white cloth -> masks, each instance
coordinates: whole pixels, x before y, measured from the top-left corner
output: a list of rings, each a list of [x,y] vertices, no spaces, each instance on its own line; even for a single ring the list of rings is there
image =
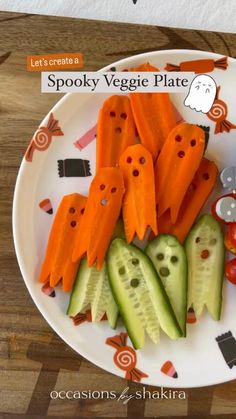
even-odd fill
[[[236,0],[0,0],[0,10],[40,14],[72,17],[123,22],[135,23],[173,27],[197,29],[227,32],[236,32]]]

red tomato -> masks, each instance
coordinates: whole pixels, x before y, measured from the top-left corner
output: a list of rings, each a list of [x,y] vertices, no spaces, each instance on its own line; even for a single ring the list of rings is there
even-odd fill
[[[231,193],[224,195],[220,197],[212,204],[211,208],[211,212],[213,216],[216,220],[222,224],[229,225],[232,223],[227,222],[218,216],[216,212],[216,207],[217,203],[221,198],[226,197],[233,197],[234,199],[236,198],[236,194],[234,193]]]
[[[230,223],[227,227],[226,236],[225,234],[224,242],[225,246],[231,253],[236,254],[236,223],[234,222],[235,223]]]
[[[225,270],[225,274],[228,280],[232,283],[236,285],[236,258],[233,259],[226,263]]]

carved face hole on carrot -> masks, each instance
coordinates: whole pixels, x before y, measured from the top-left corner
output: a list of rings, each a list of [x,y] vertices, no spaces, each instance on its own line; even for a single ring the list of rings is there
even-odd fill
[[[86,255],[87,257],[88,266],[92,266],[96,263],[97,269],[100,270],[114,231],[116,223],[120,215],[122,200],[124,192],[124,186],[122,173],[119,168],[111,167],[107,167],[99,170],[91,183],[87,203],[82,221],[78,228],[75,243],[72,260],[77,261],[82,257]]]
[[[197,126],[186,123],[181,123],[172,130],[166,140],[155,165],[156,197],[158,208],[158,213],[159,217],[165,213],[170,208],[171,221],[174,225],[177,219],[181,204],[195,173],[199,166],[204,153],[205,141],[205,135],[203,130]],[[175,170],[170,170],[170,168],[175,168]]]
[[[148,150],[141,144],[137,144],[127,148],[120,158],[120,167],[123,173],[125,188],[125,193],[122,207],[125,231],[126,237],[128,242],[131,242],[136,234],[141,241],[144,237],[147,229],[150,226],[154,233],[157,234],[156,213],[155,193],[154,182],[154,170],[152,157]]]
[[[103,167],[114,167],[118,166],[119,158],[128,146],[135,144],[136,140],[136,129],[134,121],[129,98],[126,96],[115,95],[108,98],[103,104],[100,110],[99,115],[97,130],[96,166],[97,171]]]
[[[39,275],[39,281],[44,283],[49,281],[51,287],[54,287],[62,282],[63,291],[70,291],[72,287],[78,267],[78,262],[72,262],[72,256],[77,230],[83,216],[82,210],[85,206],[87,198],[79,194],[75,193],[63,197],[55,215],[49,237],[46,251],[40,274]]]
[[[205,180],[209,180],[210,176],[209,173],[203,173],[202,178]]]
[[[203,158],[198,169],[195,174],[186,192],[180,208],[176,222],[172,224],[171,219],[170,210],[168,209],[162,216],[158,218],[159,228],[161,233],[167,233],[175,235],[181,242],[183,242],[207,199],[211,192],[217,180],[218,170],[215,163],[205,158]],[[197,243],[201,238],[197,237],[196,240]]]
[[[176,143],[177,142],[181,142],[182,138],[180,135],[176,135],[175,138]]]

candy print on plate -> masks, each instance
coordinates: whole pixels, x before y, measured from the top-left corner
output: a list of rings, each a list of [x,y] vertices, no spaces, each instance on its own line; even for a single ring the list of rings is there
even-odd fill
[[[215,100],[210,110],[207,114],[208,118],[215,122],[215,134],[221,133],[224,132],[230,132],[231,129],[235,129],[236,125],[235,125],[226,119],[228,114],[228,107],[226,102],[220,99],[219,98],[219,97],[221,86],[218,86]]]
[[[224,361],[221,351],[226,351],[221,338],[216,343],[216,337],[220,337],[229,331],[236,337],[235,307],[236,289],[229,281],[225,281],[222,315],[220,322],[212,320],[206,310],[196,323],[193,311],[188,310],[187,337],[172,341],[162,332],[159,345],[153,344],[147,336],[145,345],[142,349],[135,351],[128,340],[123,339],[124,327],[119,320],[117,330],[112,331],[107,320],[94,324],[90,320],[90,313],[82,313],[74,321],[79,327],[66,315],[70,294],[62,292],[59,286],[56,290],[56,298],[48,298],[47,294],[51,296],[51,290],[45,286],[46,295],[41,289],[43,284],[37,281],[45,253],[48,235],[61,200],[63,196],[76,193],[87,197],[91,182],[96,170],[96,143],[95,136],[99,110],[104,102],[109,96],[105,94],[66,94],[45,117],[32,139],[21,165],[15,191],[13,210],[14,241],[21,272],[32,298],[47,321],[60,337],[77,352],[100,367],[123,378],[128,372],[130,379],[134,379],[127,366],[126,370],[120,368],[114,361],[115,356],[118,363],[121,359],[116,354],[126,348],[130,356],[132,368],[138,368],[142,375],[141,383],[160,386],[185,387],[193,387],[210,385],[231,380],[236,378],[236,368],[232,362],[232,352]],[[170,95],[170,99],[182,120],[207,128],[206,135],[210,134],[205,157],[216,162],[219,171],[226,167],[236,166],[236,140],[234,127],[236,102],[236,76],[236,60],[208,52],[184,50],[170,50],[143,54],[112,63],[103,70],[115,69],[119,71],[130,68],[136,68],[145,62],[164,71],[166,63],[189,64],[191,71],[209,73],[221,88],[209,114],[197,113],[184,106],[185,93]],[[204,206],[203,211],[208,212],[212,203],[225,194],[220,178],[212,193],[210,201]],[[106,343],[107,339],[111,339],[118,335],[119,344],[116,348]],[[74,160],[73,177],[67,160]],[[62,178],[58,173],[58,163],[61,159],[62,170]],[[47,198],[53,205],[53,214],[48,214],[51,210],[49,201],[42,203]],[[221,105],[222,112],[217,113],[214,105]],[[173,366],[177,371],[178,379],[172,379],[174,372]],[[161,372],[162,365],[168,374]],[[164,365],[170,359],[172,364]],[[233,366],[228,368],[227,361]],[[79,160],[84,162],[81,167]]]
[[[176,371],[174,366],[171,361],[167,361],[162,365],[161,369],[161,373],[162,372],[168,376],[172,377],[173,378],[178,378],[178,374],[177,371]]]
[[[33,137],[28,148],[27,149],[25,154],[25,158],[28,162],[32,162],[35,150],[42,151],[44,151],[50,146],[52,139],[53,136],[62,136],[64,135],[61,129],[58,124],[58,122],[54,117],[53,113],[52,112],[49,116],[47,125],[45,126],[40,126]]]
[[[195,72],[196,73],[206,73],[214,71],[214,69],[219,69],[226,70],[228,66],[227,57],[223,57],[216,60],[212,59],[204,59],[185,61],[180,63],[179,65],[167,63],[164,69],[167,71]]]
[[[47,198],[43,200],[39,203],[39,206],[42,210],[51,215],[52,213],[53,215],[53,209],[50,199]]]
[[[106,344],[112,346],[116,350],[113,358],[116,366],[121,369],[125,371],[125,377],[126,379],[139,382],[143,378],[147,377],[149,376],[136,368],[137,360],[136,351],[132,347],[127,345],[127,333],[121,333],[118,335],[106,339]]]

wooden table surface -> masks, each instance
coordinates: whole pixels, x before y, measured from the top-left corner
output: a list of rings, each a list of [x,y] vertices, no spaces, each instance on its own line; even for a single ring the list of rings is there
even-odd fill
[[[224,55],[236,56],[236,34],[228,34],[172,29],[153,26],[144,26],[22,14],[5,13],[1,12],[0,17],[0,144],[1,157],[0,178],[0,229],[1,233],[0,246],[1,263],[0,290],[0,418],[42,418],[46,417],[61,418],[105,418],[178,417],[219,418],[236,418],[236,381],[206,388],[186,390],[187,400],[132,400],[126,405],[113,400],[50,400],[49,393],[55,389],[115,390],[120,393],[128,384],[130,393],[140,389],[140,384],[131,383],[101,370],[74,352],[51,329],[35,306],[25,286],[18,267],[13,246],[11,220],[12,200],[17,173],[25,150],[33,133],[46,113],[59,100],[59,95],[40,94],[40,73],[31,73],[26,71],[26,55],[33,54],[82,51],[84,55],[85,70],[96,70],[116,60],[136,54],[153,50],[178,48],[214,51]],[[154,389],[146,386],[146,390]]]

